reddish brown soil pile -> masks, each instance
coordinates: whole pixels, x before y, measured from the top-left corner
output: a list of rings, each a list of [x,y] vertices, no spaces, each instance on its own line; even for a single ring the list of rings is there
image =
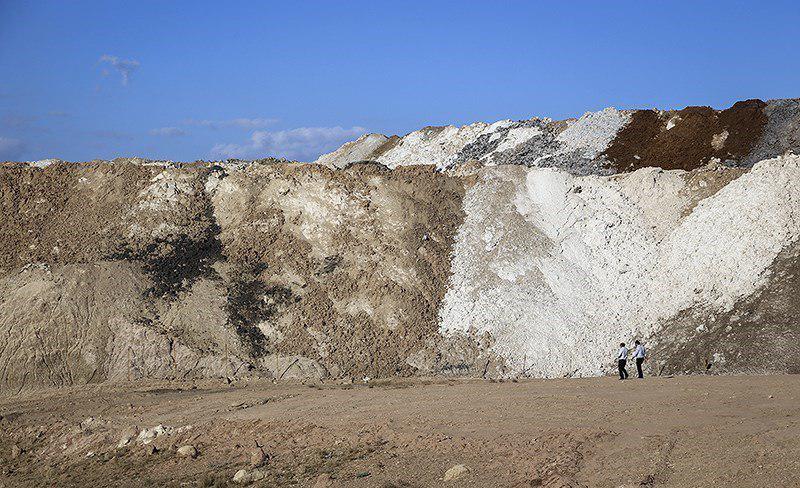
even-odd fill
[[[691,170],[707,164],[711,158],[718,158],[724,162],[737,163],[745,158],[762,134],[767,118],[764,112],[765,103],[759,100],[750,100],[735,103],[730,109],[716,111],[709,107],[690,107],[677,111],[660,112],[652,110],[634,111],[630,123],[620,131],[604,154],[616,171],[632,171],[645,167],[660,167],[666,169],[678,169]]]

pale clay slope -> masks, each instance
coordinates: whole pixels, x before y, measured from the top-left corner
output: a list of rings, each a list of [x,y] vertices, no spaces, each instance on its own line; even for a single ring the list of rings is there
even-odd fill
[[[370,159],[370,156],[382,145],[389,139],[383,134],[364,134],[356,140],[346,143],[338,149],[330,153],[324,154],[317,159],[316,163],[335,168],[341,167],[350,162],[356,162]]]
[[[468,332],[490,332],[496,340],[493,350],[507,360],[513,371],[535,376],[596,375],[608,370],[614,344],[650,335],[665,320],[690,306],[724,312],[762,285],[777,254],[800,236],[800,157],[790,155],[758,163],[754,168],[693,208],[692,193],[685,191],[687,172],[648,169],[613,177],[576,177],[557,170],[508,166],[480,169],[478,182],[468,190],[464,203],[466,218],[455,240],[451,282],[440,312],[440,331],[445,334]]]
[[[337,150],[321,156],[314,162],[338,169],[353,161],[373,160],[392,168],[403,165],[433,164],[440,169],[447,169],[454,165],[461,151],[469,144],[475,142],[483,135],[489,135],[489,142],[498,144],[491,152],[480,157],[479,161],[485,165],[493,165],[499,154],[510,152],[543,133],[539,127],[512,127],[516,123],[507,119],[490,124],[480,122],[464,126],[428,127],[405,135],[389,150],[377,156],[372,155],[389,138],[379,134],[367,134],[354,141],[345,144]],[[630,119],[629,113],[611,108],[595,112],[588,112],[578,119],[565,121],[566,128],[551,143],[546,143],[538,157],[538,161],[554,157],[565,157],[574,154],[590,160],[596,158],[606,149],[617,133]],[[550,123],[550,119],[541,119],[541,123]]]
[[[494,132],[497,128],[510,125],[512,121],[500,121],[493,124],[477,123],[460,127],[449,126],[442,128],[428,128],[413,132],[403,137],[397,145],[379,157],[377,161],[391,168],[403,165],[426,164],[432,164],[440,168],[446,168],[454,162],[459,152],[469,143],[477,139],[480,135]]]

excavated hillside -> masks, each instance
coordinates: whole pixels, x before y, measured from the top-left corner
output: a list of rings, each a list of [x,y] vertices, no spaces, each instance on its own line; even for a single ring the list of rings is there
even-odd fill
[[[558,377],[599,375],[610,371],[615,344],[640,338],[650,347],[652,373],[800,372],[800,286],[800,155],[800,100],[747,101],[720,111],[701,106],[674,111],[608,109],[561,122],[539,118],[455,127],[429,127],[402,137],[368,134],[309,164],[275,160],[176,163],[129,159],[75,164],[56,160],[0,165],[0,390],[9,391],[117,380],[255,376],[282,378],[441,375]]]

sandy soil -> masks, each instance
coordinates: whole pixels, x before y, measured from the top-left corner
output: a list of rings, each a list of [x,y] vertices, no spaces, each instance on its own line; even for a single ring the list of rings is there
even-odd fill
[[[240,469],[265,476],[255,486],[329,486],[380,487],[443,486],[754,486],[799,486],[800,474],[800,376],[697,376],[652,378],[622,382],[609,378],[491,382],[474,380],[396,380],[363,384],[181,383],[145,383],[65,389],[0,398],[0,486],[226,486]],[[160,424],[166,432],[145,445],[135,435]],[[444,482],[445,471],[461,463],[470,471],[456,480]],[[250,459],[262,449],[269,459],[259,468],[252,467]],[[178,447],[194,445],[198,456],[180,456]]]

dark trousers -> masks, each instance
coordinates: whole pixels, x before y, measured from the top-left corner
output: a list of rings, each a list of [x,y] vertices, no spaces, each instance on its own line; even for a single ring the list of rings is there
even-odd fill
[[[623,380],[628,378],[628,374],[625,368],[627,360],[623,359],[619,359],[618,362],[618,366],[620,378],[621,379]]]
[[[643,378],[642,363],[643,365],[644,358],[636,358],[636,365],[638,376],[638,378]]]

